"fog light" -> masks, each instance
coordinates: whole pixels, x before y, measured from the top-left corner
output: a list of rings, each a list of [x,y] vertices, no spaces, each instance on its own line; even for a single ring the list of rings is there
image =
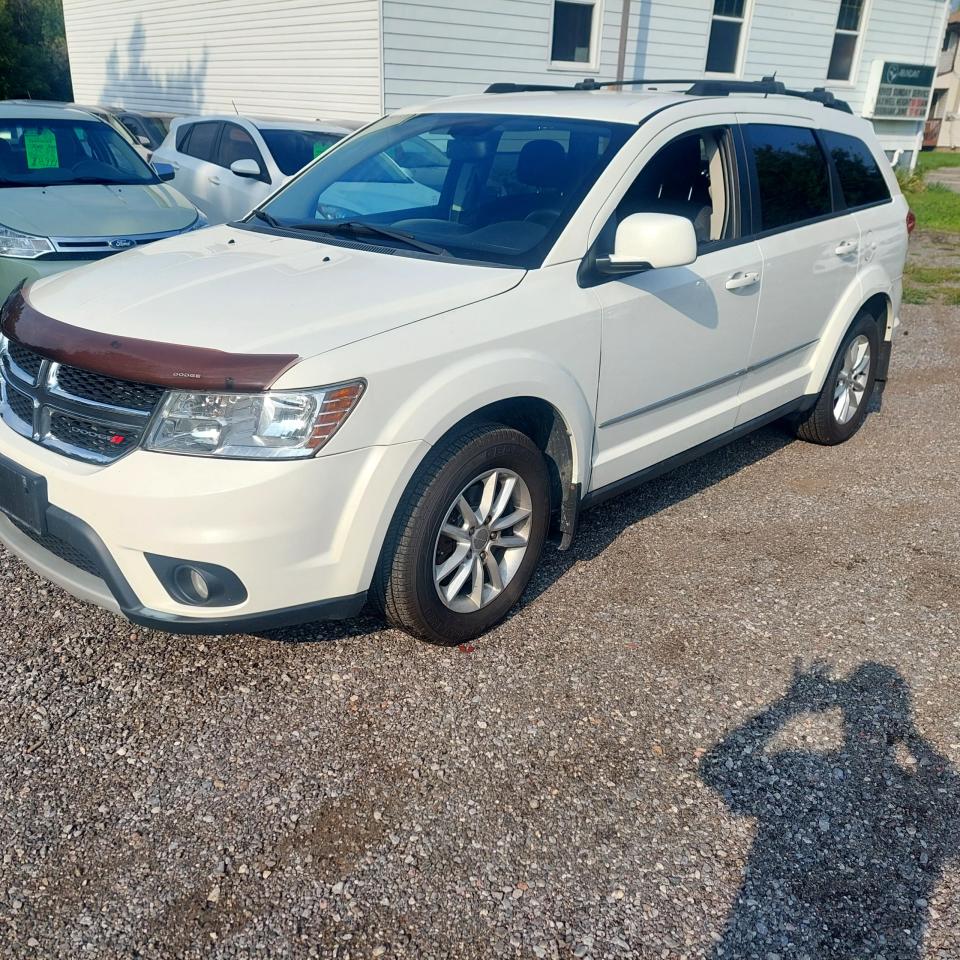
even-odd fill
[[[193,566],[183,565],[175,569],[174,576],[177,587],[194,603],[203,604],[210,598],[210,587],[202,571]]]
[[[147,553],[145,557],[169,595],[177,602],[195,606],[230,606],[242,603],[247,599],[247,591],[237,576],[225,567],[204,562],[166,557]]]
[[[209,588],[202,574],[197,569],[190,569],[190,583],[198,599],[202,602],[209,598]]]

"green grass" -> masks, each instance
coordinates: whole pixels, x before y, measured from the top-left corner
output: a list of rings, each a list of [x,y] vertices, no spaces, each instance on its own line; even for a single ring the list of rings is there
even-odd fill
[[[905,272],[907,279],[912,282],[927,285],[960,282],[960,267],[926,267],[911,263],[907,265]]]
[[[905,195],[911,209],[916,216],[919,229],[955,233],[960,233],[960,193],[938,184],[929,184],[922,191],[905,193]]]
[[[939,168],[960,166],[960,151],[934,151],[921,153],[918,162],[918,170],[923,173]]]
[[[960,306],[960,288],[954,287],[950,287],[943,290],[944,297],[944,301],[947,305],[954,306]]]
[[[917,287],[909,286],[905,285],[903,289],[903,302],[907,304],[920,305],[927,304],[933,301],[935,292],[929,288]]]

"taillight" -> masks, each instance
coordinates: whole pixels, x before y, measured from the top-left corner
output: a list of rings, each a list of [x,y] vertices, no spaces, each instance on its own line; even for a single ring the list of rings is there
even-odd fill
[[[912,234],[917,224],[917,219],[912,210],[908,210],[906,218],[906,224],[908,235]]]

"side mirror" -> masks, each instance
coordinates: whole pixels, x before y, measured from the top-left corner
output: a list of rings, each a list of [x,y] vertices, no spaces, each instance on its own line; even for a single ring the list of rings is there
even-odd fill
[[[176,171],[174,167],[170,164],[162,162],[153,162],[153,167],[159,179],[164,182],[168,182],[174,180]]]
[[[259,164],[253,159],[240,159],[235,161],[230,165],[230,169],[233,174],[241,178],[256,179],[261,177],[261,169]]]
[[[598,259],[597,266],[602,273],[617,275],[636,273],[644,270],[683,266],[694,262],[697,257],[698,244],[695,230],[690,220],[680,216],[656,213],[637,213],[627,217],[618,225],[613,252],[608,258]]]

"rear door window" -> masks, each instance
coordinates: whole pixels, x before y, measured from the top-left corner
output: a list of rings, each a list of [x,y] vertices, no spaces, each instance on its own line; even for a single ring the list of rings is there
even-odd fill
[[[765,232],[803,223],[831,213],[832,207],[829,170],[826,159],[813,131],[806,128],[768,124],[748,124],[744,128],[748,151],[754,168],[760,209],[760,230]]]
[[[890,197],[889,188],[873,154],[865,143],[858,138],[825,130],[822,136],[837,171],[846,206],[852,209],[888,201]]]
[[[220,122],[202,122],[194,125],[181,150],[185,154],[204,161],[215,162],[217,143],[221,126]]]

